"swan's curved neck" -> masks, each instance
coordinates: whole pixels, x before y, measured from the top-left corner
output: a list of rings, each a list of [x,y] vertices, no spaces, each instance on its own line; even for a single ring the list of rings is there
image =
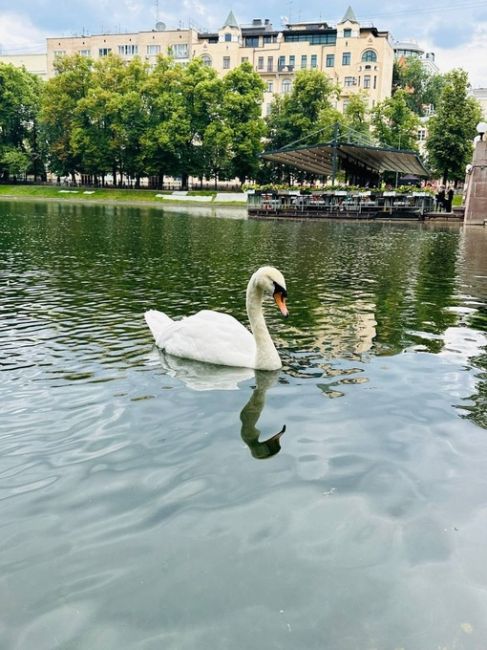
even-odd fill
[[[247,289],[246,303],[247,311],[256,346],[256,351],[255,368],[265,370],[275,370],[281,368],[281,363],[279,355],[270,336],[264,317],[262,306],[264,295],[263,290],[251,279]]]

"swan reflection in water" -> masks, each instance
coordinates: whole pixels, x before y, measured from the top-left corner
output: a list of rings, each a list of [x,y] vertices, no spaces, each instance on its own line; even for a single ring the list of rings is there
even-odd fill
[[[172,356],[158,350],[158,355],[161,365],[167,374],[180,380],[188,387],[196,391],[219,390],[237,390],[240,382],[254,378],[256,383],[250,398],[240,413],[242,439],[249,448],[253,457],[257,459],[264,459],[276,455],[280,450],[280,439],[286,429],[285,424],[281,430],[265,440],[259,440],[260,432],[256,427],[265,405],[266,393],[277,381],[280,371],[256,371],[245,368],[234,368],[226,366],[206,364]]]
[[[259,441],[260,431],[256,426],[265,405],[265,399],[267,390],[276,383],[280,372],[275,372],[255,371],[256,385],[249,400],[240,413],[241,427],[241,437],[250,450],[253,457],[259,459],[263,459],[268,458],[278,453],[281,448],[280,443],[280,439],[287,429],[285,424],[280,431],[266,440]]]

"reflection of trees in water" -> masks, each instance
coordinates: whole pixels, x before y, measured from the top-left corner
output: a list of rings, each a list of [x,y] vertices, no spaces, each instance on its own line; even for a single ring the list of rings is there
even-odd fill
[[[8,206],[15,219],[16,245],[23,253],[23,258],[49,274],[51,283],[66,295],[68,304],[83,306],[89,293],[90,302],[97,303],[100,314],[112,312],[116,304],[123,304],[124,312],[138,317],[148,306],[159,308],[176,318],[203,308],[224,310],[246,323],[245,289],[250,273],[263,263],[271,263],[282,269],[288,282],[291,317],[285,324],[271,307],[268,314],[270,328],[278,344],[291,351],[315,351],[330,357],[357,357],[372,348],[379,354],[395,353],[418,341],[435,353],[442,347],[441,339],[421,337],[420,332],[439,334],[455,322],[455,315],[444,309],[452,303],[455,279],[455,265],[460,237],[458,229],[426,230],[417,225],[241,221],[191,216],[146,208],[87,206],[48,203]],[[485,240],[478,249],[487,250]]]
[[[473,227],[464,228],[462,245],[463,259],[459,272],[462,293],[469,297],[475,308],[472,312],[466,315],[465,322],[470,328],[483,332],[487,332],[487,232],[485,228]],[[478,425],[487,429],[487,350],[485,346],[476,355],[470,358],[469,362],[477,372],[476,377],[477,381],[475,391],[468,399],[469,404],[461,407],[467,412],[466,417],[472,420]]]
[[[476,377],[477,381],[475,392],[466,399],[470,404],[462,405],[462,410],[466,411],[465,417],[470,419],[483,428],[487,429],[487,353],[484,348],[483,353],[469,360],[473,367],[479,371]]]

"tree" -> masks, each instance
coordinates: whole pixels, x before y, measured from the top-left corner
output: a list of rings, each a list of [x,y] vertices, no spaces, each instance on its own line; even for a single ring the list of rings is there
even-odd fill
[[[266,130],[265,123],[261,116],[261,108],[265,86],[259,75],[255,72],[249,63],[244,63],[226,75],[223,81],[223,118],[228,129],[232,144],[232,159],[233,175],[238,177],[242,183],[247,178],[254,177],[259,165],[258,155],[262,150],[262,141]]]
[[[388,98],[376,105],[372,112],[372,124],[377,138],[382,146],[387,146],[400,149],[417,150],[417,132],[419,125],[419,118],[409,107],[407,101],[407,94],[405,90],[399,89],[392,97]]]
[[[367,101],[367,95],[364,93],[355,93],[350,96],[349,101],[344,111],[344,125],[348,130],[349,138],[353,141],[360,141],[370,136],[370,126],[367,118],[368,114]]]
[[[19,176],[25,176],[29,168],[30,162],[27,154],[17,149],[10,149],[4,152],[0,162],[10,176],[12,176],[15,183]]]
[[[428,153],[428,160],[431,167],[442,176],[444,184],[448,179],[459,180],[464,179],[466,165],[471,162],[473,147],[473,139],[476,134],[476,125],[480,121],[482,113],[479,105],[475,98],[468,96],[469,82],[467,73],[459,68],[446,74],[444,86],[442,90],[436,114],[428,121],[428,135],[426,144]]]
[[[0,63],[0,174],[7,175],[11,173],[16,176],[32,170],[34,174],[43,172],[43,165],[41,159],[41,150],[37,139],[39,105],[42,89],[42,83],[38,78],[22,69],[16,68],[11,65]],[[21,171],[13,172],[13,168]]]
[[[412,58],[403,58],[394,63],[393,74],[393,92],[397,92],[399,89],[406,91],[405,99],[409,108],[419,116],[424,116],[426,106],[432,106],[434,110],[437,105],[443,82],[444,76],[440,74],[431,74],[425,67],[420,59],[411,57]]]
[[[137,186],[143,168],[142,155],[142,138],[146,125],[146,113],[140,89],[143,85],[147,72],[147,66],[137,58],[127,64],[117,56],[109,56],[97,62],[93,67],[91,87],[83,98],[78,101],[71,139],[73,152],[80,157],[83,173],[104,176],[108,171],[112,173],[114,184],[125,175],[135,177]]]
[[[267,120],[269,141],[268,148],[277,149],[292,145],[299,146],[309,145],[330,141],[333,136],[335,123],[343,121],[343,117],[333,106],[339,90],[330,78],[318,70],[301,70],[297,72],[291,92],[284,96],[276,96],[271,106],[270,114]],[[314,176],[291,169],[285,166],[276,165],[269,175],[268,166],[264,166],[262,177],[268,180],[281,180],[281,175],[286,175],[289,183],[292,172],[300,181]]]
[[[335,122],[341,120],[341,115],[333,106],[333,100],[337,98],[338,88],[329,77],[317,70],[301,70],[297,72],[291,92],[283,97],[276,97],[272,105],[268,123],[271,148],[275,149],[295,143],[306,144],[314,144],[325,141],[331,138]]]
[[[62,57],[57,60],[54,65],[57,75],[47,82],[41,104],[41,125],[47,144],[49,152],[49,166],[51,171],[60,176],[70,175],[74,176],[78,172],[83,170],[82,155],[79,148],[73,147],[73,133],[76,128],[89,128],[88,119],[79,114],[78,103],[87,96],[92,85],[93,71],[93,63],[90,59],[77,55],[70,57]]]

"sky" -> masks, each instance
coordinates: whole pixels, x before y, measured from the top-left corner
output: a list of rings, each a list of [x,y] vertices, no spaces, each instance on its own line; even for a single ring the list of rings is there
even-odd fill
[[[268,0],[264,5],[256,0],[229,0],[229,4],[214,0],[86,0],[57,1],[53,0],[0,0],[0,47],[3,52],[42,51],[47,36],[67,36],[72,34],[148,30],[154,27],[157,18],[166,24],[167,28],[186,27],[190,24],[205,31],[217,29],[224,23],[229,11],[233,10],[239,24],[249,24],[253,18],[269,18],[277,29],[283,20],[306,21],[321,19],[334,25],[347,11],[348,2],[321,3],[316,0]],[[473,87],[487,87],[487,0],[466,0],[462,3],[451,0],[432,0],[432,4],[419,0],[411,0],[394,4],[378,0],[362,0],[351,5],[360,22],[373,24],[380,29],[389,31],[395,40],[415,40],[427,51],[436,52],[436,61],[442,73],[458,66],[467,70]]]

